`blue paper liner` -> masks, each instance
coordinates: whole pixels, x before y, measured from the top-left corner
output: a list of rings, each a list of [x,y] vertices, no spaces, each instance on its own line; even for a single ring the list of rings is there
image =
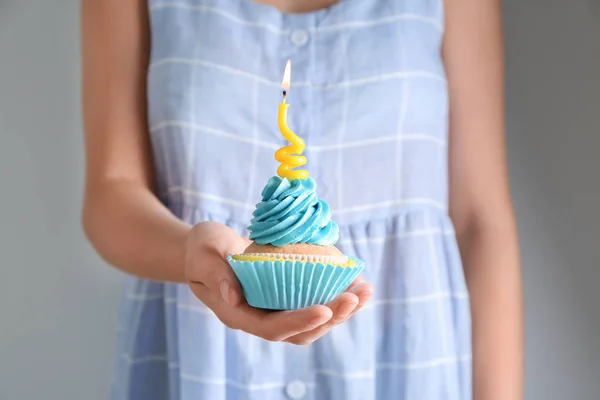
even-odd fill
[[[319,304],[326,304],[348,288],[348,287],[364,268],[364,264],[360,259],[349,257],[357,263],[351,267],[292,260],[262,261],[246,261],[236,260],[229,254],[227,259],[241,284],[246,300],[249,305],[257,308],[279,310],[292,310]]]

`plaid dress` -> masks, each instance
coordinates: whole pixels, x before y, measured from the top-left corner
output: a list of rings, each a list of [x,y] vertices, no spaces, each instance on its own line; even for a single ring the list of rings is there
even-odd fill
[[[365,278],[375,286],[374,298],[358,315],[307,347],[268,342],[240,331],[229,330],[184,285],[149,281],[133,277],[126,278],[121,310],[113,399],[174,400],[268,400],[291,399],[324,400],[467,400],[471,398],[471,355],[469,301],[453,227],[448,215],[448,90],[440,51],[444,27],[443,0],[344,0],[328,9],[302,14],[283,14],[272,8],[246,0],[148,0],[151,25],[151,58],[148,70],[148,117],[160,198],[176,216],[192,224],[210,220],[224,223],[244,235],[252,212],[269,177],[277,174],[273,151],[285,144],[276,122],[283,69],[287,59],[292,59],[292,87],[288,95],[290,127],[306,141],[307,168],[317,183],[319,197],[330,203],[334,219],[340,226],[339,249],[366,261]]]

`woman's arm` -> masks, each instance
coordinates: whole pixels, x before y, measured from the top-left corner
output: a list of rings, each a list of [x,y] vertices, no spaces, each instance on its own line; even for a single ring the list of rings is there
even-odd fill
[[[447,70],[450,102],[450,214],[456,229],[470,295],[473,326],[473,346],[474,400],[516,400],[522,398],[522,342],[522,301],[518,244],[516,226],[509,190],[505,157],[503,67],[502,35],[499,0],[446,0],[446,30],[443,48],[443,55]]]
[[[86,154],[86,182],[83,215],[83,223],[86,234],[102,257],[127,272],[150,279],[174,281],[184,281],[184,247],[190,227],[173,216],[157,199],[153,193],[154,180],[150,156],[150,147],[146,124],[146,75],[148,60],[149,37],[146,4],[146,0],[124,0],[114,1],[82,0],[83,98]]]

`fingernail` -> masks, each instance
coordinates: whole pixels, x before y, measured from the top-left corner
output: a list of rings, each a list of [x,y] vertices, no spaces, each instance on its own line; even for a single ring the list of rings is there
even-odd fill
[[[228,294],[229,301],[228,304],[233,306],[237,306],[239,300],[239,296],[237,294],[236,290],[235,290],[231,287],[229,287]]]
[[[222,297],[225,302],[225,303],[230,304],[229,297],[229,285],[228,281],[224,280],[223,280],[220,285],[220,290]]]

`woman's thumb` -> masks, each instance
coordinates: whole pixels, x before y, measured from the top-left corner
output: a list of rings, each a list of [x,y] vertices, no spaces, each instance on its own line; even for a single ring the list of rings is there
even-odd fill
[[[204,284],[208,286],[211,290],[220,294],[222,301],[231,306],[237,306],[240,302],[242,298],[242,289],[236,276],[226,259],[227,251],[224,250],[221,242],[219,245],[214,247],[214,256],[213,261],[208,264],[210,269],[204,277]]]
[[[246,244],[244,240],[232,230],[224,225],[212,222],[204,222],[195,226],[192,244],[193,248],[190,255],[188,270],[190,281],[203,284],[211,292],[213,297],[219,297],[222,301],[231,306],[237,306],[242,301],[242,288],[226,258],[228,254],[240,253],[244,251]]]

